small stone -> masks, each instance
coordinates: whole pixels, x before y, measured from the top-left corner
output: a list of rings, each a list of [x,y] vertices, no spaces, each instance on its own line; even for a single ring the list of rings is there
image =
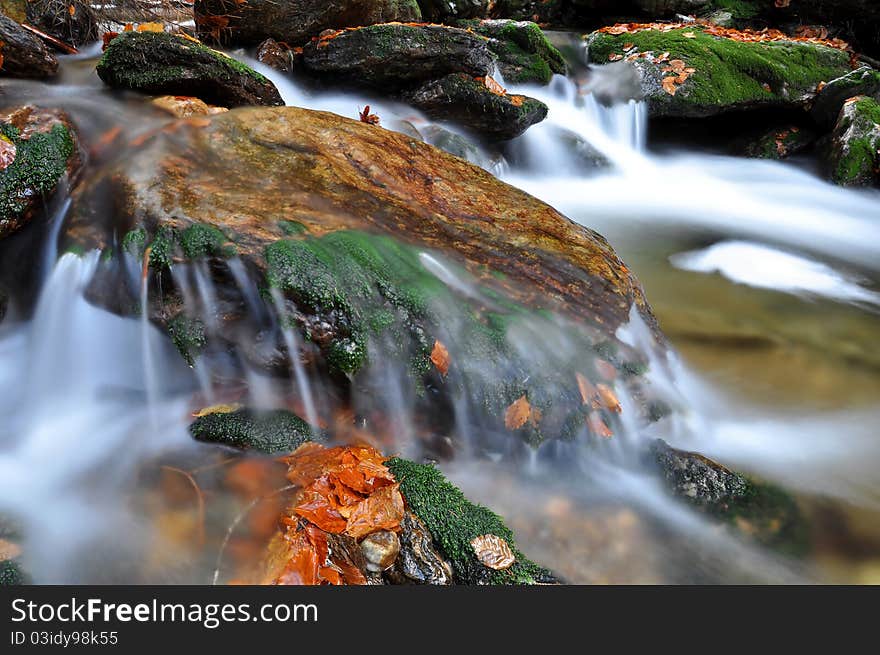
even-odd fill
[[[397,535],[393,532],[383,530],[367,535],[360,543],[361,549],[367,561],[367,571],[382,572],[393,566],[400,552],[400,542]]]

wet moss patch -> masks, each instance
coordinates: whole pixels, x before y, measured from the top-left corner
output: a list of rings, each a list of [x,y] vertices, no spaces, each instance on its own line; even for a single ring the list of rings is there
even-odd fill
[[[520,22],[509,20],[463,20],[459,25],[490,39],[488,48],[496,56],[498,65],[505,82],[519,84],[529,83],[548,84],[554,74],[564,74],[566,70],[565,60],[561,53],[552,45],[538,25],[532,22]]]
[[[463,584],[530,584],[556,582],[556,578],[552,573],[527,559],[516,547],[513,533],[498,515],[487,508],[472,503],[432,465],[419,464],[394,457],[386,463],[399,482],[401,492],[410,508],[427,527],[436,545],[452,565],[456,582]],[[477,558],[471,544],[473,538],[488,534],[495,535],[505,540],[515,555],[516,561],[509,569],[494,570],[483,565]]]
[[[241,409],[230,413],[214,413],[199,417],[190,425],[190,433],[198,441],[222,445],[242,450],[254,451],[269,454],[275,454],[291,452],[307,441],[324,441],[322,433],[291,412],[282,410],[260,411],[248,409]]]

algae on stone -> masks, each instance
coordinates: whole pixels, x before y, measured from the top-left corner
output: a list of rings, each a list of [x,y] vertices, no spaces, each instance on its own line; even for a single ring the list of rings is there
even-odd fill
[[[249,450],[269,454],[290,453],[306,442],[314,440],[323,440],[322,434],[293,413],[283,410],[264,410],[240,409],[233,412],[225,412],[211,413],[197,418],[189,427],[191,435],[198,441],[222,445],[243,450]]]

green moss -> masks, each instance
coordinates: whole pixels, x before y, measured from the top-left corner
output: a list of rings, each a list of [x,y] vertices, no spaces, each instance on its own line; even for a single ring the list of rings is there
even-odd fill
[[[148,236],[147,231],[143,228],[137,228],[126,233],[123,238],[121,244],[122,250],[129,253],[138,260],[142,259],[146,249]]]
[[[190,425],[190,432],[195,439],[199,441],[270,454],[286,453],[291,452],[307,441],[313,440],[324,441],[324,437],[318,429],[314,430],[304,421],[293,413],[282,410],[258,411],[247,409],[241,409],[230,413],[214,413],[199,417]]]
[[[673,96],[661,90],[652,96],[653,103],[663,106],[672,105],[676,106],[691,105],[697,108],[734,108],[741,105],[794,101],[814,92],[819,83],[837,78],[850,70],[848,53],[837,49],[806,43],[779,41],[759,43],[746,43],[707,34],[696,26],[668,31],[647,30],[619,35],[596,33],[589,37],[589,52],[591,60],[601,63],[609,61],[612,54],[624,55],[624,44],[633,44],[639,52],[670,53],[670,59],[680,59],[696,70]],[[695,38],[688,38],[684,34],[693,34]]]
[[[278,226],[285,235],[292,236],[301,236],[308,232],[308,228],[300,222],[283,220],[278,222]]]
[[[499,66],[506,83],[529,83],[548,84],[554,73],[565,74],[566,64],[563,56],[548,40],[539,26],[533,22],[461,20],[459,25],[490,39],[489,48],[497,57]]]
[[[400,483],[400,489],[409,507],[428,528],[436,545],[452,565],[456,582],[466,584],[529,584],[556,581],[552,573],[530,561],[516,549],[513,532],[505,525],[500,517],[487,508],[472,503],[434,467],[395,458],[388,461],[387,465]],[[477,558],[470,543],[476,537],[488,534],[496,535],[506,541],[517,559],[514,565],[506,570],[498,571],[485,567]]]
[[[29,578],[22,570],[19,564],[14,560],[4,560],[0,562],[0,586],[17,586],[29,584]]]
[[[177,241],[177,231],[173,228],[167,225],[162,225],[156,233],[150,245],[149,264],[150,268],[162,270],[163,269],[170,268]]]
[[[220,230],[214,226],[202,223],[194,223],[182,230],[178,230],[168,225],[162,225],[151,238],[147,230],[141,227],[132,230],[125,234],[121,243],[122,250],[129,253],[138,259],[142,259],[148,245],[150,249],[149,264],[153,270],[164,270],[171,266],[176,255],[181,256],[186,262],[207,257],[214,257],[225,259],[237,255],[236,247],[230,243],[228,237]]]
[[[0,124],[0,138],[15,145],[16,155],[13,163],[0,173],[0,238],[18,228],[21,220],[35,198],[50,194],[66,171],[69,158],[74,154],[75,144],[73,136],[66,126],[59,124],[54,125],[49,132],[33,132],[27,140],[21,139],[19,131],[12,124]]]
[[[168,331],[173,343],[189,366],[193,366],[197,357],[206,344],[206,338],[202,321],[197,318],[191,318],[182,313],[168,321]]]
[[[835,145],[834,164],[832,179],[838,184],[849,186],[867,185],[874,180],[880,180],[880,104],[871,98],[863,97],[848,104],[840,121],[835,130],[835,139],[840,142]]]
[[[219,229],[214,226],[201,223],[194,223],[182,231],[179,236],[179,243],[186,257],[192,260],[212,256],[227,258],[235,256],[236,252],[235,248],[229,244],[226,235]]]
[[[854,102],[857,111],[860,115],[877,125],[880,125],[880,104],[872,98],[866,97],[862,97]]]
[[[748,0],[713,0],[710,8],[728,11],[735,19],[748,19],[756,17],[761,13],[761,9],[756,2]]]

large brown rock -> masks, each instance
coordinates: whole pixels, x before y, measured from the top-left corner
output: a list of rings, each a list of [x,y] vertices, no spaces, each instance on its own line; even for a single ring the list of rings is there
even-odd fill
[[[249,0],[245,3],[234,0],[195,0],[194,11],[196,25],[200,39],[228,45],[254,45],[268,38],[294,46],[301,45],[325,30],[376,24],[397,21],[418,21],[422,17],[416,0]]]
[[[0,76],[41,79],[50,77],[56,74],[58,66],[57,58],[49,51],[37,37],[27,31],[12,19],[0,14]]]

